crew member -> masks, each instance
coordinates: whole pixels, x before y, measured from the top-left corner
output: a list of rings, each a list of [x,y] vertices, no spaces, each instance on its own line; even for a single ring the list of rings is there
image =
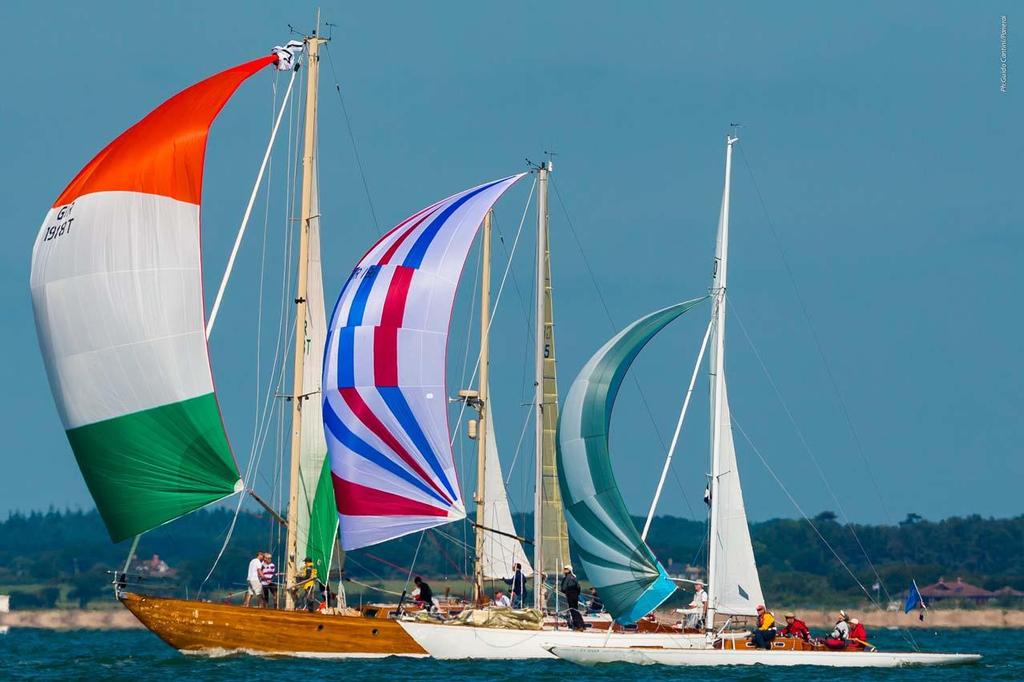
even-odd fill
[[[702,612],[706,612],[708,600],[707,592],[704,590],[704,586],[702,582],[699,581],[695,583],[694,590],[694,596],[689,605],[689,608],[701,608]]]
[[[525,578],[522,571],[522,567],[521,563],[515,563],[512,578],[505,578],[504,582],[509,585],[511,593],[511,604],[513,608],[522,608],[525,596]]]
[[[758,605],[756,609],[757,613],[757,625],[756,630],[752,633],[751,638],[755,648],[764,649],[771,649],[771,644],[776,636],[775,618],[771,612],[767,611],[763,605]]]
[[[296,576],[296,582],[291,588],[297,607],[311,611],[315,611],[318,605],[317,594],[317,589],[321,584],[317,576],[317,570],[311,558],[305,557],[303,564],[300,574]]]
[[[419,576],[415,576],[414,580],[418,593],[414,592],[414,597],[417,603],[429,611],[433,610],[435,606],[431,586]]]
[[[577,577],[574,575],[571,564],[563,566],[563,575],[560,581],[559,588],[561,592],[565,595],[568,606],[568,610],[567,615],[570,627],[574,630],[584,630],[585,624],[582,615],[579,611],[579,598],[581,590]]]
[[[578,609],[581,590],[579,583],[574,573],[571,565],[565,565],[563,569],[563,575],[560,581],[559,589],[565,595],[569,609]]]
[[[694,588],[694,596],[687,608],[698,610],[697,613],[691,613],[687,615],[686,623],[686,627],[698,629],[702,629],[704,625],[706,617],[708,604],[708,596],[701,581],[696,581]]]
[[[589,598],[588,613],[590,615],[598,614],[604,611],[604,606],[603,602],[598,595],[596,587],[591,587],[591,588],[588,594]]]
[[[783,637],[790,637],[803,639],[805,641],[809,641],[810,637],[810,633],[805,622],[795,617],[794,612],[788,612],[783,615],[786,621],[786,627],[779,633]]]
[[[868,636],[864,625],[856,618],[849,620],[850,624],[849,644],[859,649],[873,648],[867,640]]]
[[[499,590],[495,594],[492,603],[493,606],[498,607],[511,608],[511,601],[508,596],[503,592]]]
[[[831,649],[845,649],[850,636],[850,626],[848,617],[845,611],[838,611],[838,618],[835,627],[828,637],[824,641],[825,645]]]
[[[276,606],[277,600],[277,586],[274,582],[276,574],[276,566],[273,561],[270,552],[262,552],[261,577],[261,582],[263,589],[262,597],[265,603],[268,607],[272,604]]]
[[[247,590],[243,605],[247,607],[250,606],[252,598],[255,596],[259,602],[263,600],[263,586],[261,580],[262,552],[258,551],[255,556],[249,563],[247,571]]]

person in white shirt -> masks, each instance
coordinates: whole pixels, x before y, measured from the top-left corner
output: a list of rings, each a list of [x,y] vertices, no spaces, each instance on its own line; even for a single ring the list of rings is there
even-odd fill
[[[694,596],[689,605],[690,608],[697,608],[699,607],[706,610],[708,599],[707,594],[704,590],[703,582],[695,582]]]
[[[500,590],[495,593],[495,596],[493,602],[493,606],[498,607],[511,607],[511,601],[509,597]]]
[[[262,560],[263,552],[257,552],[256,556],[249,562],[247,574],[247,581],[248,587],[243,605],[247,607],[251,604],[252,597],[256,596],[259,603],[263,603],[262,565],[263,566]]]
[[[699,581],[695,583],[694,596],[691,602],[689,603],[688,608],[696,610],[696,613],[689,613],[686,619],[685,627],[698,629],[702,628],[706,615],[708,603],[708,597],[702,582]]]

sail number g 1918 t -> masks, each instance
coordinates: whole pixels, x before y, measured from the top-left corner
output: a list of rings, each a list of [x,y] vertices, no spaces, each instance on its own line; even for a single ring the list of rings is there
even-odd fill
[[[70,216],[74,203],[61,207],[56,216],[56,223],[46,228],[43,241],[49,241],[69,233],[74,218]]]

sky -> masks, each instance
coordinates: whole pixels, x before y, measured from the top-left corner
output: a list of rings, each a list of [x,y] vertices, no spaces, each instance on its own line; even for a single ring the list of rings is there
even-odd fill
[[[323,17],[334,26],[321,78],[320,141],[324,279],[329,307],[358,258],[384,229],[433,201],[480,182],[518,172],[554,151],[551,239],[559,385],[563,395],[584,363],[616,330],[649,311],[707,293],[723,177],[725,133],[740,122],[734,170],[727,368],[748,515],[753,521],[833,510],[856,522],[893,523],[912,512],[934,519],[963,514],[1020,515],[1023,468],[1022,274],[1021,103],[1015,56],[1016,16],[1008,16],[1007,91],[1000,89],[1000,20],[1010,3],[721,3],[564,1],[504,3],[323,3]],[[207,75],[255,57],[312,25],[313,7],[297,3],[12,2],[0,5],[0,23],[22,37],[9,58],[0,106],[0,171],[5,245],[0,251],[3,381],[0,512],[92,506],[57,416],[36,341],[28,284],[31,248],[46,210],[77,171],[106,143],[172,94]],[[246,466],[275,332],[287,209],[278,189],[258,204],[210,346],[218,392],[239,461]],[[612,425],[612,451],[620,488],[633,513],[646,513],[709,313],[704,306],[667,329],[639,358],[620,395]],[[275,77],[268,69],[245,84],[212,128],[204,185],[203,238],[207,300],[219,280],[269,133]],[[494,324],[492,387],[499,442],[515,510],[530,506],[531,438],[516,449],[531,388],[529,320],[535,213],[530,207]],[[707,377],[701,377],[658,512],[703,519],[701,495],[708,466]],[[449,389],[459,389],[472,326],[473,254],[459,295],[450,343]],[[496,272],[503,272],[529,193],[527,177],[497,207]],[[276,147],[269,186],[284,187],[288,132]],[[260,461],[257,486],[273,485],[273,452]],[[455,456],[471,459],[460,435]],[[353,139],[334,84],[339,83]]]

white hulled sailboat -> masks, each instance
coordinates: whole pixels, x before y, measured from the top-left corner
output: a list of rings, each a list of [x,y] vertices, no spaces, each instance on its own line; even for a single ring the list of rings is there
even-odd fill
[[[753,617],[763,598],[747,522],[734,445],[724,363],[728,264],[730,192],[732,156],[738,138],[730,134],[726,141],[725,177],[711,287],[710,344],[703,345],[696,364],[700,365],[706,347],[710,345],[710,474],[708,488],[710,503],[706,635],[690,646],[625,645],[611,640],[597,645],[578,643],[554,645],[550,650],[557,657],[583,664],[619,662],[691,666],[763,664],[777,666],[810,665],[842,667],[891,667],[903,665],[944,665],[974,662],[980,655],[907,652],[831,651],[799,639],[775,639],[771,650],[756,650],[745,636],[724,636],[733,616]],[[569,392],[559,429],[559,470],[570,533],[590,581],[596,585],[610,613],[618,620],[632,621],[652,611],[673,593],[676,588],[634,527],[612,475],[607,432],[615,396],[623,376],[638,353],[654,335],[701,300],[685,302],[648,315],[627,327],[597,352],[578,375]]]

